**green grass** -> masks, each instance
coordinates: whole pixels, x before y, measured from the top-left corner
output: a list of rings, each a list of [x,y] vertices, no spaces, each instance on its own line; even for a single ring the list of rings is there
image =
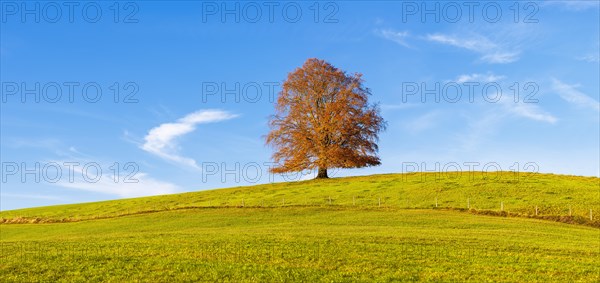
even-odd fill
[[[260,207],[301,206],[340,206],[379,207],[380,202],[382,207],[407,208],[434,208],[437,197],[438,208],[467,208],[468,203],[472,209],[500,211],[501,201],[505,211],[533,216],[537,205],[539,215],[569,215],[569,207],[573,216],[589,218],[589,210],[598,211],[600,216],[600,179],[595,177],[586,177],[546,174],[521,173],[517,176],[514,172],[488,173],[476,172],[468,173],[438,173],[390,174],[271,184],[150,197],[25,209],[0,212],[0,218],[9,219],[18,217],[56,220],[71,219],[88,219],[119,216],[141,212],[171,210],[180,208],[203,207],[255,206]]]
[[[426,281],[483,281],[593,282],[598,279],[599,229],[540,220],[472,215],[450,211],[320,208],[228,208],[174,211],[74,223],[10,225],[2,225],[3,260],[0,269],[0,282],[46,281],[136,281],[153,282],[176,281],[307,281]]]
[[[565,215],[570,205],[574,214],[585,217],[591,207],[597,211],[600,201],[600,184],[598,178],[534,174],[520,176],[519,180],[509,180],[510,173],[503,173],[498,180],[485,179],[481,176],[435,180],[432,174],[382,175],[275,184],[114,201],[47,207],[1,212],[2,218],[23,217],[60,220],[70,218],[88,221],[60,223],[0,224],[0,282],[59,282],[108,281],[170,282],[174,281],[333,282],[375,281],[382,282],[414,281],[473,282],[596,282],[600,279],[600,228],[519,217],[500,217],[465,213],[454,210],[434,209],[436,196],[440,207],[466,208],[468,197],[473,208],[499,210],[499,202],[503,201],[506,210],[530,214],[537,204],[541,215]],[[156,212],[125,215],[150,209]]]

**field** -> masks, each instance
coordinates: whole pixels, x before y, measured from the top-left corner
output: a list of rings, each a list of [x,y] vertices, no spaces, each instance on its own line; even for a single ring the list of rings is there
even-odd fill
[[[121,281],[163,282],[167,281],[342,282],[367,281],[390,282],[400,281],[543,282],[595,282],[599,281],[600,237],[596,215],[589,221],[589,210],[598,211],[600,204],[600,179],[546,174],[515,175],[505,171],[495,176],[479,173],[469,176],[459,174],[392,174],[285,183],[94,203],[36,208],[2,212],[0,282],[43,281]]]

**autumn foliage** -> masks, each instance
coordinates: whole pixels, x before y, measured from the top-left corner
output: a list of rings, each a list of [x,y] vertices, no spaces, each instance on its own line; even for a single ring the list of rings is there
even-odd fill
[[[368,104],[369,89],[363,86],[362,74],[350,75],[322,60],[312,58],[307,60],[303,66],[289,73],[276,102],[276,114],[271,117],[269,123],[271,130],[266,139],[267,144],[274,148],[273,159],[278,165],[270,170],[275,173],[295,172],[305,170],[319,169],[317,178],[327,178],[327,169],[336,168],[355,168],[379,165],[380,161],[377,152],[378,133],[385,129],[385,123],[380,115],[377,106]]]

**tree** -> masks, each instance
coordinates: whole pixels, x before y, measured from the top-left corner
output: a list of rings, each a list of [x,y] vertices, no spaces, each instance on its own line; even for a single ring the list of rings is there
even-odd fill
[[[350,75],[322,60],[311,58],[306,61],[303,66],[290,73],[283,85],[275,106],[276,114],[270,117],[269,125],[271,130],[266,139],[266,143],[274,148],[273,160],[279,165],[271,168],[271,172],[276,173],[296,172],[308,169],[318,169],[317,178],[328,178],[327,170],[333,168],[356,168],[380,165],[377,142],[379,133],[385,129],[386,123],[380,115],[377,105],[368,105],[369,89],[363,86],[362,75],[358,73]]]

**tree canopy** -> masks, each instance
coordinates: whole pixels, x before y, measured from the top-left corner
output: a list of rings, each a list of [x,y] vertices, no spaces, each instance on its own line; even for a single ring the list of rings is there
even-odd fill
[[[328,178],[327,169],[336,168],[356,168],[380,165],[377,148],[378,134],[385,129],[385,123],[377,106],[368,102],[370,90],[364,86],[361,73],[348,74],[323,60],[312,58],[306,61],[303,66],[289,73],[278,96],[275,108],[276,113],[270,117],[269,125],[271,130],[266,139],[266,143],[274,148],[273,159],[278,165],[270,169],[274,173],[296,172],[309,169],[318,169],[317,178]]]

